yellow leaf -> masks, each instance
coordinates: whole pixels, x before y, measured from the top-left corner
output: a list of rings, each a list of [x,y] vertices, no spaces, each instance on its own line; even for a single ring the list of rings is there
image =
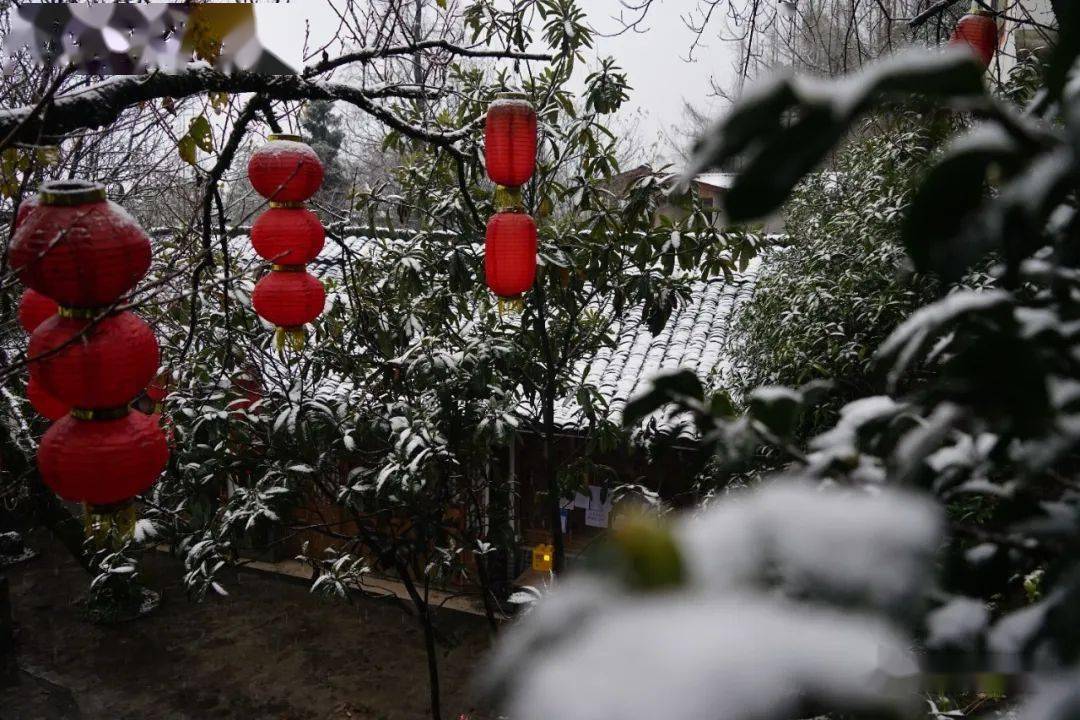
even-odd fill
[[[179,154],[182,160],[193,166],[197,164],[197,148],[195,140],[190,134],[186,134],[179,140],[178,147]]]
[[[212,131],[210,124],[205,115],[200,115],[189,122],[188,135],[192,137],[197,147],[209,153],[214,150]]]

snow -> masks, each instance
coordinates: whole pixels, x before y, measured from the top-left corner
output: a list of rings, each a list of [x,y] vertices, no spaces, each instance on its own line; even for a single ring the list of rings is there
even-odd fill
[[[833,598],[858,599],[886,612],[903,613],[911,598],[908,589],[921,586],[942,529],[937,506],[924,498],[887,489],[873,495],[857,491],[819,490],[800,483],[774,483],[753,494],[737,496],[716,505],[682,527],[678,533],[681,546],[687,550],[687,562],[697,583],[717,591],[741,587],[764,589],[772,586],[793,594],[820,594]]]
[[[503,634],[478,683],[487,698],[501,699],[507,716],[525,720],[570,720],[678,718],[682,720],[753,720],[766,717],[802,717],[808,709],[838,703],[876,715],[901,713],[917,700],[917,668],[906,641],[887,617],[900,616],[931,569],[932,554],[940,538],[940,518],[935,504],[914,495],[889,489],[873,495],[781,481],[748,494],[727,498],[694,518],[677,523],[672,531],[690,578],[683,587],[662,592],[634,593],[607,577],[571,574],[560,582],[519,622]]]
[[[962,597],[953,599],[948,603],[930,613],[927,618],[928,643],[932,648],[975,649],[975,644],[988,625],[990,617],[989,611],[984,602],[976,599]]]
[[[699,173],[694,179],[695,182],[717,188],[724,189],[728,189],[733,185],[737,174],[735,173],[715,172]]]
[[[915,669],[900,638],[882,624],[830,611],[804,609],[782,601],[751,598],[713,599],[690,603],[668,597],[617,602],[575,636],[572,649],[556,647],[544,653],[525,671],[527,679],[508,707],[508,716],[525,720],[617,718],[621,720],[676,718],[683,720],[747,720],[766,717],[796,717],[804,702],[820,699],[841,699],[864,707],[900,708],[907,702],[897,689],[911,683]]]

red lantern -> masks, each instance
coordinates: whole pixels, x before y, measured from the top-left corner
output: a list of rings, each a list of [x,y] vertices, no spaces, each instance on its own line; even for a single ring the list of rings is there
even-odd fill
[[[252,226],[251,241],[256,252],[265,259],[273,263],[283,265],[301,265],[309,262],[317,256],[324,245],[325,235],[322,225],[317,216],[307,208],[273,207],[260,215]]]
[[[233,388],[240,397],[230,402],[228,406],[233,412],[245,411],[249,410],[254,404],[262,399],[264,395],[261,382],[254,377],[254,373],[237,376],[233,381]]]
[[[168,394],[168,390],[166,382],[159,376],[151,384],[146,387],[145,393],[150,400],[156,404],[160,404]]]
[[[500,93],[489,107],[486,118],[484,140],[485,161],[489,177],[497,184],[509,187],[520,187],[531,177],[535,169],[537,146],[537,120],[535,111],[524,95],[517,93]]]
[[[18,308],[18,318],[21,326],[28,334],[33,332],[40,324],[57,313],[58,305],[54,300],[32,289],[26,289],[22,295]]]
[[[325,302],[325,289],[320,281],[305,271],[301,265],[298,270],[290,268],[273,270],[257,283],[252,296],[252,300],[255,311],[264,319],[282,328],[299,328],[317,318],[322,312]]]
[[[58,315],[46,321],[36,330],[31,338],[28,352],[35,372],[46,390],[60,400],[76,408],[101,409],[124,407],[143,390],[155,374],[159,365],[158,345],[151,329],[146,323],[131,312],[122,312],[97,321]]]
[[[23,198],[19,205],[16,215],[15,225],[16,229],[22,224],[31,211],[38,207],[40,203],[37,195],[33,194]]]
[[[26,389],[27,398],[36,412],[50,421],[55,421],[66,415],[70,411],[70,407],[47,392],[42,386],[35,373],[31,371]]]
[[[312,196],[323,182],[324,172],[322,164],[315,152],[296,135],[277,134],[268,136],[268,143],[255,151],[249,160],[248,169],[249,180],[257,192],[265,198],[279,202],[303,202]]]
[[[998,45],[998,27],[995,18],[975,3],[969,13],[960,18],[949,41],[950,45],[966,45],[973,51],[984,69],[989,67],[992,61]]]
[[[504,298],[517,297],[532,287],[536,275],[537,259],[537,229],[533,220],[528,214],[513,212],[500,212],[491,217],[487,225],[485,248],[485,274],[488,287],[497,295]]]
[[[80,420],[70,414],[54,423],[45,435],[39,448],[38,461],[43,481],[61,498],[97,506],[108,505],[123,502],[148,489],[162,472],[168,460],[168,450],[165,437],[155,418],[138,412],[125,412],[122,416],[110,419]]]
[[[11,264],[25,284],[67,307],[92,308],[109,306],[131,290],[147,271],[150,261],[149,239],[134,219],[118,205],[106,201],[104,187],[91,183],[67,181],[46,183],[41,189],[39,209],[28,216],[15,234],[10,254]]]

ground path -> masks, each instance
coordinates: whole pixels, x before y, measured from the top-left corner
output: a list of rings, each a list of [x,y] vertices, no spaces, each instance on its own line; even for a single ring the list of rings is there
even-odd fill
[[[147,553],[141,571],[145,584],[164,593],[163,605],[151,617],[106,628],[84,622],[74,602],[86,589],[86,575],[49,536],[36,534],[28,540],[42,555],[8,569],[16,627],[18,685],[0,689],[0,720],[136,719],[201,720],[216,718],[295,720],[386,719],[428,718],[426,672],[422,638],[413,619],[389,600],[359,600],[351,604],[312,597],[306,584],[252,571],[239,572],[226,583],[231,595],[198,604],[188,601],[181,584],[179,562],[161,553]],[[454,646],[441,657],[445,718],[451,720],[468,709],[467,680],[488,645],[485,619],[446,611],[440,629]]]

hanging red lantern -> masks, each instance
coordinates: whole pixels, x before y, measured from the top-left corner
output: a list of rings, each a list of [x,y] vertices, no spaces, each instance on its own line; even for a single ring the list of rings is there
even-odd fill
[[[62,312],[38,326],[31,338],[28,352],[35,372],[46,390],[60,400],[76,408],[93,409],[124,407],[143,390],[155,374],[159,365],[158,345],[151,328],[132,312],[122,312],[97,321],[81,317],[68,317]]]
[[[485,276],[488,287],[497,295],[503,298],[515,298],[531,288],[535,279],[537,263],[537,230],[534,221],[528,214],[516,212],[500,212],[491,217],[487,225],[485,243]]]
[[[16,229],[21,225],[29,214],[39,206],[39,200],[37,194],[32,194],[24,197],[20,203],[16,215],[15,225]]]
[[[949,40],[949,45],[966,45],[973,51],[984,69],[990,66],[998,45],[998,26],[995,18],[992,13],[985,11],[978,3],[973,3],[969,13],[960,18]]]
[[[156,405],[162,403],[168,394],[167,380],[163,378],[160,373],[146,388],[145,392],[148,398]]]
[[[323,247],[325,240],[325,232],[316,214],[303,207],[272,207],[260,215],[252,226],[251,241],[256,252],[265,259],[278,265],[301,265],[309,262],[317,256]]]
[[[268,142],[253,153],[248,163],[248,174],[251,184],[258,193],[269,200],[280,202],[302,202],[308,199],[319,189],[324,177],[323,165],[316,154],[298,135],[276,134],[268,136]]]
[[[290,266],[275,266],[275,270],[266,275],[257,284],[251,297],[255,311],[263,318],[281,328],[300,328],[316,319],[322,312],[325,302],[325,289],[320,281],[308,273],[300,265],[297,270]]]
[[[40,415],[51,421],[55,421],[66,415],[71,410],[70,406],[57,399],[43,388],[35,373],[31,371],[26,389],[26,396],[35,411]]]
[[[168,450],[164,434],[153,416],[127,411],[126,407],[118,417],[101,417],[87,420],[77,418],[74,413],[55,422],[42,440],[39,450],[38,461],[43,481],[58,495],[66,500],[84,502],[94,506],[105,506],[124,502],[148,489],[164,469],[168,459]]]
[[[40,324],[57,313],[58,305],[54,300],[32,289],[26,289],[21,297],[18,309],[18,319],[22,327],[28,334],[33,332]]]
[[[502,186],[517,187],[527,182],[535,170],[537,147],[537,119],[535,111],[525,95],[518,93],[499,93],[488,109],[485,125],[484,142],[485,161],[488,174],[492,181]]]
[[[27,216],[14,235],[10,256],[10,263],[25,284],[67,307],[94,308],[109,306],[131,290],[147,271],[150,261],[150,241],[136,221],[118,205],[107,201],[102,185],[78,181],[46,182],[39,194],[40,208]]]

